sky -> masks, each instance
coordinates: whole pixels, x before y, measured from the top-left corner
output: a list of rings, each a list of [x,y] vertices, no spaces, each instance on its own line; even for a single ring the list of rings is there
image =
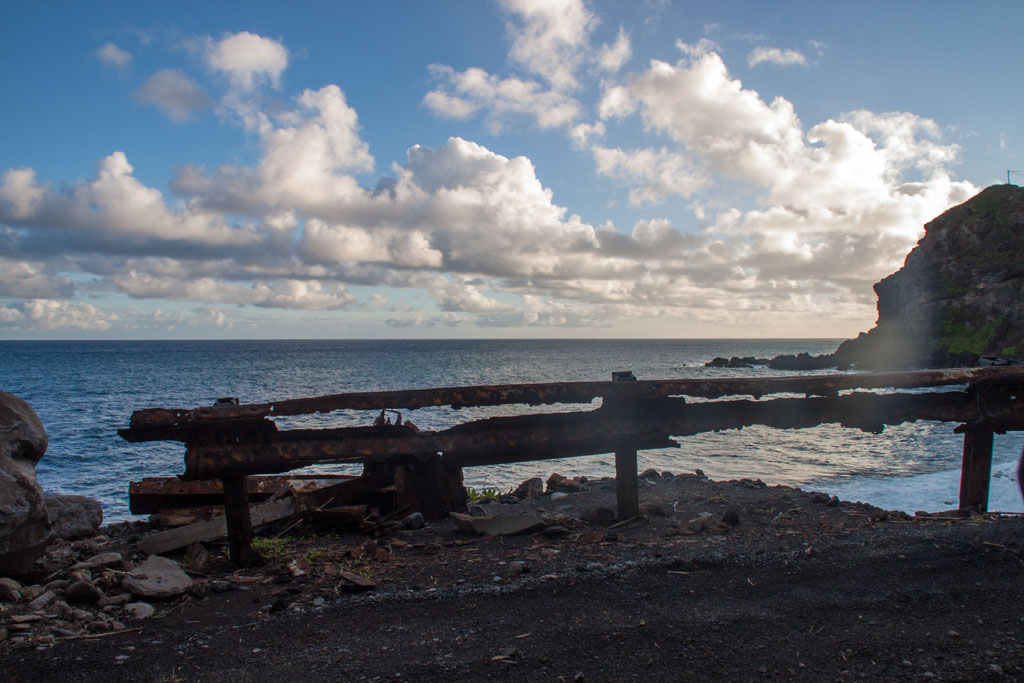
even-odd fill
[[[0,36],[0,339],[787,337],[853,337],[877,318],[872,284],[898,269],[930,219],[1024,166],[1020,124],[1024,101],[1018,31],[1024,20],[1021,2],[739,2],[514,0],[246,3],[18,2],[6,8]]]

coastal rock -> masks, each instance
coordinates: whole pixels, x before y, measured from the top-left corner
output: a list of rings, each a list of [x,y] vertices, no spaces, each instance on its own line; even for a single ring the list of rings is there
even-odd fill
[[[554,492],[575,493],[581,491],[582,487],[580,483],[563,475],[556,473],[552,473],[548,479],[546,488],[548,492]]]
[[[185,592],[192,586],[193,582],[177,563],[171,560],[154,554],[124,577],[123,586],[136,595],[152,598],[163,598],[172,597]]]
[[[99,502],[84,496],[76,495],[46,495],[45,504],[50,516],[54,536],[68,540],[72,540],[92,536],[102,523],[103,517],[102,508]]]
[[[834,355],[840,367],[852,363],[861,368],[901,368],[921,366],[946,367],[976,364],[982,355],[1024,356],[1024,222],[1024,189],[1011,185],[990,186],[961,205],[952,208],[925,225],[925,235],[908,255],[902,268],[873,286],[878,297],[878,321],[872,330],[842,344]]]
[[[50,518],[45,504],[43,491],[36,479],[35,466],[45,453],[48,442],[42,423],[30,405],[12,394],[0,392],[0,574],[19,575],[28,572],[36,558],[42,554],[52,537]]]
[[[536,498],[542,496],[544,492],[544,481],[539,477],[534,477],[524,481],[513,491],[512,495],[525,499]]]

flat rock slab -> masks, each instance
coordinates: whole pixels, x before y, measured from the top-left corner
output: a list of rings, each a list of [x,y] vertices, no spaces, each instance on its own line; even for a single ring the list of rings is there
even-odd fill
[[[541,517],[537,515],[510,515],[500,514],[489,517],[477,517],[461,513],[451,512],[450,516],[459,528],[467,532],[491,536],[511,535],[541,529],[545,526]]]
[[[123,580],[123,586],[135,595],[151,598],[166,598],[181,594],[188,590],[193,584],[192,579],[183,571],[178,563],[166,558],[154,555],[130,572]]]

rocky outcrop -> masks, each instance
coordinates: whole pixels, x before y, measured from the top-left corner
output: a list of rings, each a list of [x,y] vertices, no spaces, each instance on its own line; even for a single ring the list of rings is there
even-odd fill
[[[52,537],[50,519],[45,503],[43,490],[36,480],[35,467],[46,451],[48,440],[41,422],[29,404],[12,394],[0,392],[0,575],[20,575],[29,571],[33,562],[45,549]]]
[[[1024,189],[1010,185],[991,186],[966,202],[943,213],[925,226],[925,235],[907,257],[903,268],[873,286],[878,296],[878,321],[874,329],[842,344],[832,358],[839,367],[850,365],[863,368],[947,367],[976,364],[981,355],[1024,356]]]

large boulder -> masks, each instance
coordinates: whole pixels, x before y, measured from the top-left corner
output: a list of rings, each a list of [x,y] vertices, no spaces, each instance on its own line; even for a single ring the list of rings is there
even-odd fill
[[[18,575],[28,573],[35,559],[40,556],[52,538],[51,523],[45,503],[43,490],[36,480],[35,465],[44,456],[48,443],[46,433],[37,415],[28,403],[10,393],[0,392],[0,575]]]
[[[79,495],[47,495],[44,500],[51,520],[53,533],[56,537],[67,540],[72,540],[92,536],[102,523],[103,518],[102,507],[99,502],[87,497]]]

